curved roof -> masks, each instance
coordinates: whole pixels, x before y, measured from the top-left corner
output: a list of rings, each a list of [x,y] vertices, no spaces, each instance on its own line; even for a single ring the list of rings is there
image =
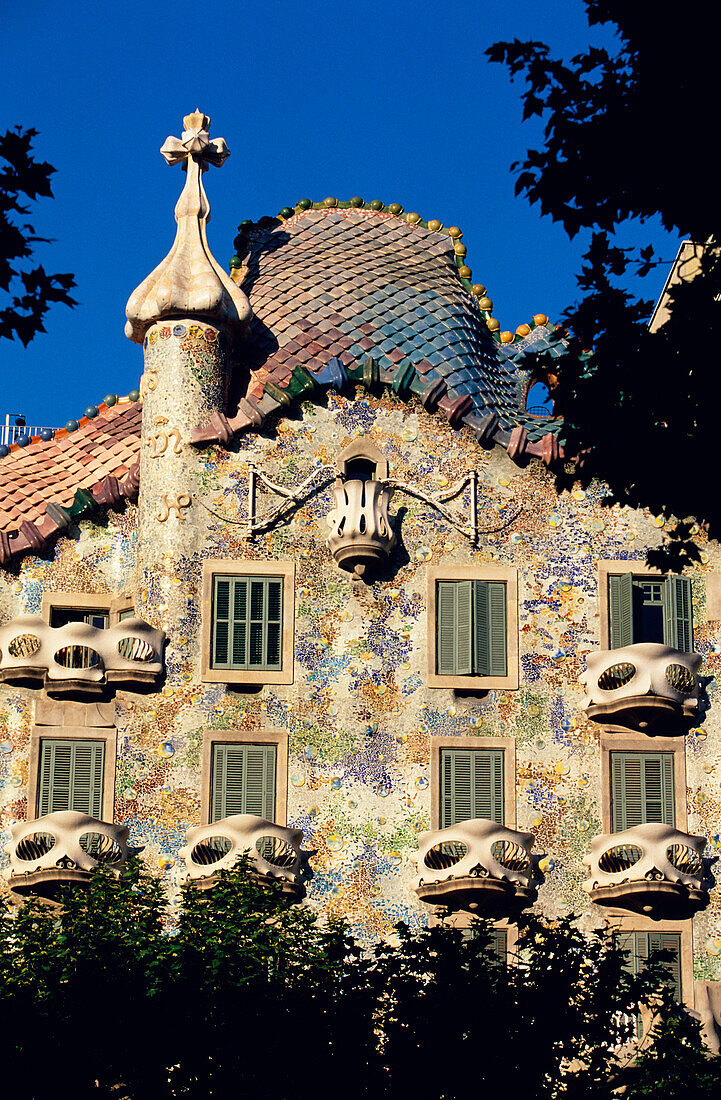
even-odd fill
[[[140,402],[125,398],[110,406],[101,403],[96,417],[83,416],[75,430],[59,429],[47,442],[37,436],[24,446],[14,444],[0,462],[0,566],[25,552],[40,552],[74,521],[104,507],[112,507],[137,496],[141,409]]]
[[[249,341],[242,353],[243,364],[253,372],[248,394],[261,395],[267,378],[283,388],[296,366],[317,374],[334,357],[347,369],[371,356],[381,370],[391,371],[406,360],[426,379],[443,378],[454,396],[469,395],[474,412],[497,412],[502,428],[511,426],[518,412],[515,372],[499,351],[476,299],[465,287],[458,272],[453,238],[386,212],[361,209],[322,208],[302,211],[270,228],[255,229],[248,235],[241,287],[250,298],[253,310]]]
[[[256,224],[242,222],[230,270],[250,300],[254,315],[240,351],[234,382],[236,407],[230,418],[220,411],[191,434],[192,443],[228,442],[235,432],[259,428],[267,418],[326,387],[341,389],[350,381],[374,389],[388,385],[401,400],[416,396],[428,410],[440,410],[455,427],[468,426],[483,445],[502,444],[514,460],[533,454],[549,464],[561,457],[559,418],[531,416],[524,409],[532,358],[528,353],[544,349],[551,357],[565,354],[563,335],[542,316],[512,333],[499,334],[484,287],[472,284],[459,229],[421,220],[418,215],[358,199],[340,206],[335,199],[314,205],[306,200]],[[33,439],[0,458],[0,566],[23,553],[41,551],[75,520],[138,495],[141,407],[136,394],[98,407],[97,415],[58,431],[51,440]]]

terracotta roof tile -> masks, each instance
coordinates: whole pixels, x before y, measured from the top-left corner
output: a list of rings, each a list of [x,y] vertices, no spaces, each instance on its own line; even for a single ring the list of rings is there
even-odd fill
[[[16,446],[0,461],[0,532],[16,530],[22,521],[39,522],[45,513],[46,505],[52,502],[66,507],[72,503],[78,488],[89,489],[98,484],[109,474],[118,477],[125,476],[140,454],[140,433],[141,407],[139,403],[120,402],[112,407],[101,406],[96,419],[81,418],[79,429],[69,434],[62,428],[51,441],[45,442],[38,439],[23,448]]]

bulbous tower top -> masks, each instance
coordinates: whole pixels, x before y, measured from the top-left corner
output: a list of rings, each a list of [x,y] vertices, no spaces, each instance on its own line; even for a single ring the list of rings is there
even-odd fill
[[[211,139],[209,134],[210,118],[197,110],[183,118],[184,128],[180,139],[169,136],[159,151],[169,165],[181,164],[186,174],[185,184],[175,209],[175,218],[178,226],[174,243],[168,255],[134,291],[127,302],[125,334],[134,342],[141,344],[149,327],[163,318],[180,317],[199,318],[228,329],[243,329],[251,318],[251,309],[247,297],[223,270],[213,256],[207,243],[206,226],[210,218],[210,207],[202,182],[202,175],[210,165],[220,167],[230,154],[224,138]]]

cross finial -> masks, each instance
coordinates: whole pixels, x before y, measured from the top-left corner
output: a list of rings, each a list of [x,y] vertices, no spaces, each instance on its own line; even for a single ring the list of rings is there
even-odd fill
[[[201,177],[209,164],[221,166],[230,154],[224,138],[209,139],[210,118],[197,109],[183,118],[184,128],[180,139],[169,136],[161,148],[161,154],[169,165],[181,163],[188,176],[175,209],[178,226],[175,242],[168,255],[131,295],[126,308],[128,321],[125,331],[131,340],[141,344],[149,327],[163,317],[198,317],[230,329],[246,327],[251,314],[250,305],[245,295],[221,268],[212,255],[207,241],[206,226],[210,216],[210,208]]]
[[[194,112],[184,117],[183,122],[185,128],[180,139],[169,136],[161,148],[161,154],[170,166],[181,162],[187,170],[187,162],[190,157],[201,164],[202,170],[206,170],[208,163],[220,167],[230,154],[224,138],[209,139],[210,118],[197,108]]]

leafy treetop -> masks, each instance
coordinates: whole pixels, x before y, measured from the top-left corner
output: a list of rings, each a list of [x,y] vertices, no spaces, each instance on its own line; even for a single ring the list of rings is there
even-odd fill
[[[72,274],[47,274],[42,265],[28,269],[18,265],[16,261],[30,261],[33,256],[33,246],[39,243],[48,243],[48,239],[36,236],[33,226],[22,220],[31,212],[25,200],[35,201],[41,197],[51,197],[50,176],[56,171],[49,163],[35,161],[32,154],[32,142],[37,133],[34,129],[24,130],[17,126],[0,137],[0,193],[0,290],[8,302],[0,308],[0,337],[11,339],[18,338],[25,346],[39,333],[45,332],[44,317],[51,304],[60,302],[72,307],[77,304],[68,292],[75,284]],[[22,285],[12,289],[17,280]]]

